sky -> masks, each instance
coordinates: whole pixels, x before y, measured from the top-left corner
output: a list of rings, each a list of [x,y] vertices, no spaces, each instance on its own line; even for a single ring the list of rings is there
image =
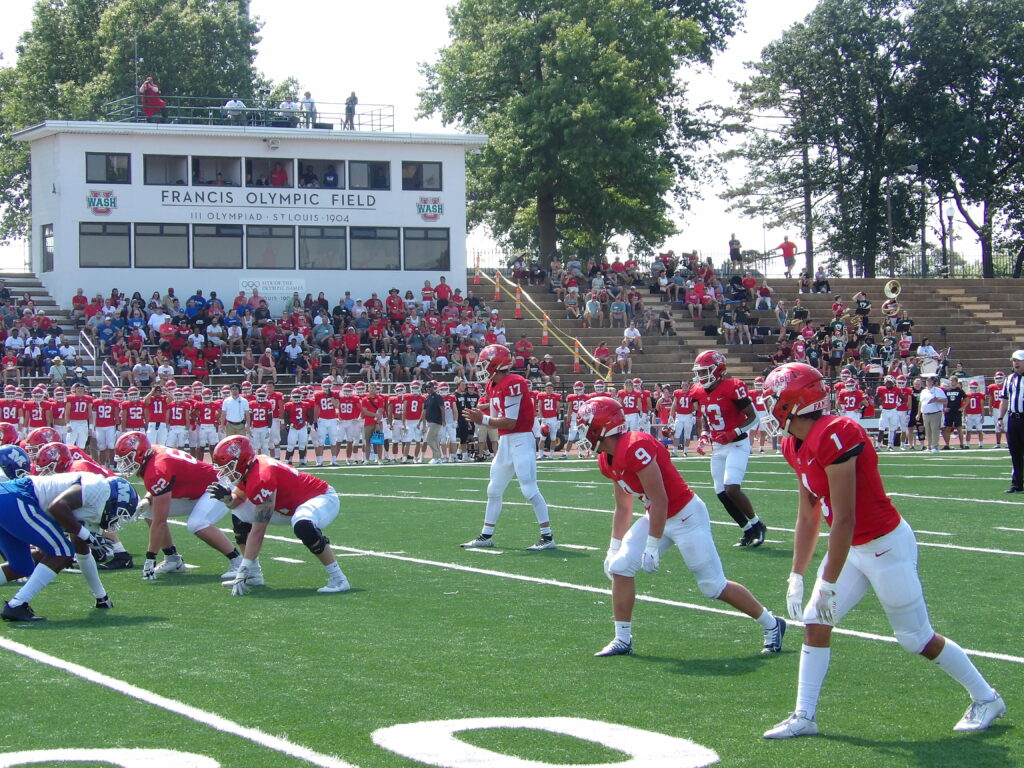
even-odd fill
[[[342,103],[350,91],[356,91],[361,103],[393,104],[397,131],[442,132],[452,131],[436,118],[417,119],[418,91],[424,84],[418,65],[433,60],[449,38],[445,0],[391,0],[373,3],[341,2],[326,0],[251,0],[251,13],[264,21],[256,66],[276,82],[293,75],[318,103]],[[762,48],[813,10],[815,0],[748,0],[743,30],[732,39],[727,50],[718,56],[712,68],[698,68],[682,73],[694,103],[731,98],[732,83],[745,79],[744,63],[758,58]],[[718,197],[721,187],[713,186],[684,215],[675,217],[680,232],[667,240],[663,247],[678,252],[696,250],[718,257],[726,252],[729,235],[734,232],[745,248],[773,247],[786,234],[797,240],[799,232],[777,229],[763,230],[761,220],[746,220],[725,210],[726,204]],[[31,25],[33,0],[2,0],[4,21],[0,34],[0,46],[5,66],[14,61],[17,38]],[[494,247],[485,232],[470,233],[469,249]]]

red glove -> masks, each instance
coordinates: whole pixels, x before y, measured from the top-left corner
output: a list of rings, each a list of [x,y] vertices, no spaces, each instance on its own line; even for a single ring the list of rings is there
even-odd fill
[[[738,436],[738,433],[735,429],[730,431],[718,432],[714,434],[712,438],[713,442],[723,445],[733,442]]]
[[[709,433],[702,432],[697,442],[696,449],[697,453],[703,457],[711,447],[711,437]]]

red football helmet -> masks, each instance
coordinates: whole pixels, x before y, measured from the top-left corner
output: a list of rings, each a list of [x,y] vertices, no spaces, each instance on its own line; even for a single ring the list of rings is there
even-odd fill
[[[764,388],[765,378],[760,376],[755,378],[753,383],[755,391],[762,391]]]
[[[261,386],[256,393],[256,397],[258,401],[263,402],[267,401],[269,394],[268,390],[265,386]]]
[[[109,400],[113,398],[113,388],[109,385],[102,385],[100,392],[101,399]]]
[[[34,401],[39,402],[43,401],[46,396],[46,391],[44,386],[40,384],[33,388],[32,393],[32,397]]]
[[[762,416],[763,429],[772,437],[788,434],[788,426],[792,417],[825,410],[827,406],[829,393],[825,385],[823,375],[811,366],[801,363],[786,363],[773,371],[766,377],[764,402],[766,410]]]
[[[242,382],[240,389],[242,394],[251,394],[253,389],[253,385],[251,381],[247,380]]]
[[[607,384],[603,379],[599,379],[594,382],[593,387],[595,394],[604,394],[607,390]]]
[[[994,375],[993,380],[995,384],[1003,384],[1005,377],[1005,373],[1001,371],[997,371]]]
[[[845,381],[844,387],[846,391],[855,391],[857,387],[857,383],[855,379],[850,378]]]
[[[575,394],[579,395],[585,393],[585,386],[584,382],[580,381],[576,381],[573,385],[573,390]]]
[[[214,398],[213,392],[208,388],[204,388],[201,393],[202,401],[205,403],[212,403]]]
[[[127,392],[127,396],[129,401],[136,401],[140,399],[140,391],[137,387],[133,386],[128,388]]]
[[[366,381],[357,381],[354,386],[355,386],[355,393],[361,396],[367,394],[368,387]]]
[[[15,399],[16,395],[17,388],[13,384],[9,384],[4,387],[4,394],[5,398],[10,399]]]
[[[694,361],[693,370],[695,382],[703,387],[708,387],[718,382],[724,377],[727,370],[726,358],[717,350],[708,350],[699,354]]]
[[[146,434],[140,431],[129,431],[120,436],[114,445],[115,467],[117,474],[124,476],[131,476],[141,471],[142,467],[153,454],[152,446]]]
[[[904,375],[900,375],[896,377],[896,383],[898,387],[905,388],[907,384],[907,377]]]
[[[32,430],[25,439],[25,450],[34,461],[36,454],[41,447],[46,444],[56,442],[62,442],[59,433],[51,427],[39,427]]]
[[[35,461],[35,475],[45,476],[68,471],[72,458],[68,447],[60,442],[51,442],[40,447],[36,454]]]
[[[412,380],[409,385],[409,390],[411,394],[421,394],[422,390],[422,382],[418,380]]]
[[[507,347],[497,344],[492,344],[485,347],[479,354],[476,361],[477,373],[485,380],[489,380],[497,374],[506,372],[511,369],[513,361],[512,356]]]
[[[230,487],[234,487],[240,482],[255,460],[255,452],[249,439],[241,435],[235,435],[224,438],[216,445],[212,453],[212,462],[218,471],[218,481]]]
[[[623,433],[628,430],[621,405],[611,397],[601,396],[591,398],[582,405],[577,415],[578,422],[585,426],[585,439],[580,442],[580,446],[585,453],[596,449],[601,439]]]
[[[350,397],[354,395],[355,391],[355,388],[351,382],[346,382],[342,384],[341,391],[342,396]]]
[[[333,379],[329,377],[325,377],[322,381],[321,386],[324,392],[329,392],[332,390],[334,383]]]
[[[116,401],[120,402],[124,401],[125,397],[125,391],[121,388],[116,388],[113,392],[113,396]]]
[[[540,431],[542,436],[542,437],[546,437],[550,436],[550,427],[546,424],[542,424]]]
[[[439,395],[445,396],[450,394],[450,386],[448,382],[443,381],[438,384],[437,391]]]
[[[66,390],[61,387],[56,387],[54,390],[54,399],[58,402],[64,402],[66,398]]]
[[[301,402],[303,398],[303,394],[300,387],[296,387],[291,391],[290,396],[291,401],[297,403]]]
[[[976,380],[971,380],[968,384],[969,390],[976,391],[979,389],[979,382]]]
[[[16,445],[19,441],[18,431],[15,425],[7,422],[0,422],[0,445]]]
[[[642,389],[643,385],[643,380],[639,377],[632,379],[633,386],[638,390]]]

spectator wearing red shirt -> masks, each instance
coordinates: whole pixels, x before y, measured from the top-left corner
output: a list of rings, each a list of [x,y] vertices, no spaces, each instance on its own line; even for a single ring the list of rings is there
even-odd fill
[[[388,320],[397,327],[404,319],[406,315],[405,310],[405,302],[399,294],[399,290],[396,288],[389,289],[389,294],[385,302]]]
[[[154,81],[152,77],[147,77],[143,82],[139,88],[139,92],[142,97],[141,101],[143,112],[146,118],[147,122],[153,122],[153,117],[159,114],[161,121],[167,121],[167,113],[166,102],[159,95],[160,91],[158,86]]]
[[[517,356],[518,355],[528,359],[529,357],[533,356],[534,346],[528,339],[526,334],[524,332],[514,346],[514,350]]]
[[[442,311],[451,299],[453,293],[452,288],[448,285],[444,276],[440,276],[439,282],[434,291],[436,299],[438,311]]]
[[[553,360],[552,355],[546,353],[539,365],[539,369],[544,378],[544,383],[552,383],[556,384],[560,383],[560,378],[557,374],[557,367]]]
[[[421,297],[424,311],[429,310],[433,305],[435,298],[435,291],[429,280],[425,280],[424,285],[421,291]]]
[[[605,342],[601,341],[594,351],[594,356],[602,365],[608,365],[611,358],[611,351]]]
[[[72,307],[72,316],[77,322],[81,322],[85,317],[85,309],[89,302],[82,288],[78,288],[71,301]]]
[[[785,267],[785,276],[788,280],[792,275],[792,270],[796,263],[797,245],[789,240],[787,234],[782,242],[772,250],[781,250]]]
[[[285,187],[290,186],[289,178],[287,173],[280,162],[274,164],[274,167],[269,175],[270,186],[275,187]]]

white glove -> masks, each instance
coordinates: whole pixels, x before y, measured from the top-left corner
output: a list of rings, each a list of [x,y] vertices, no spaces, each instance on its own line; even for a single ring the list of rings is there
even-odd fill
[[[791,573],[788,578],[787,601],[787,607],[790,618],[798,621],[802,619],[803,613],[803,606],[804,584],[802,574]]]
[[[136,519],[144,519],[149,510],[151,502],[149,498],[142,498],[139,502],[137,506]]]
[[[834,626],[837,609],[836,584],[821,580],[814,596],[814,605],[817,616],[823,624]]]
[[[641,567],[646,573],[654,573],[659,569],[660,561],[659,547],[661,539],[657,537],[648,536],[645,550],[642,556]]]
[[[146,559],[143,566],[142,573],[142,580],[156,580],[155,568],[156,564],[156,559]]]
[[[231,586],[231,594],[234,596],[242,596],[246,595],[250,592],[250,588],[247,582],[250,576],[249,567],[244,565],[239,567]]]
[[[612,574],[610,570],[610,566],[613,559],[614,559],[621,547],[622,543],[621,539],[612,538],[603,565],[605,576],[612,580]]]

